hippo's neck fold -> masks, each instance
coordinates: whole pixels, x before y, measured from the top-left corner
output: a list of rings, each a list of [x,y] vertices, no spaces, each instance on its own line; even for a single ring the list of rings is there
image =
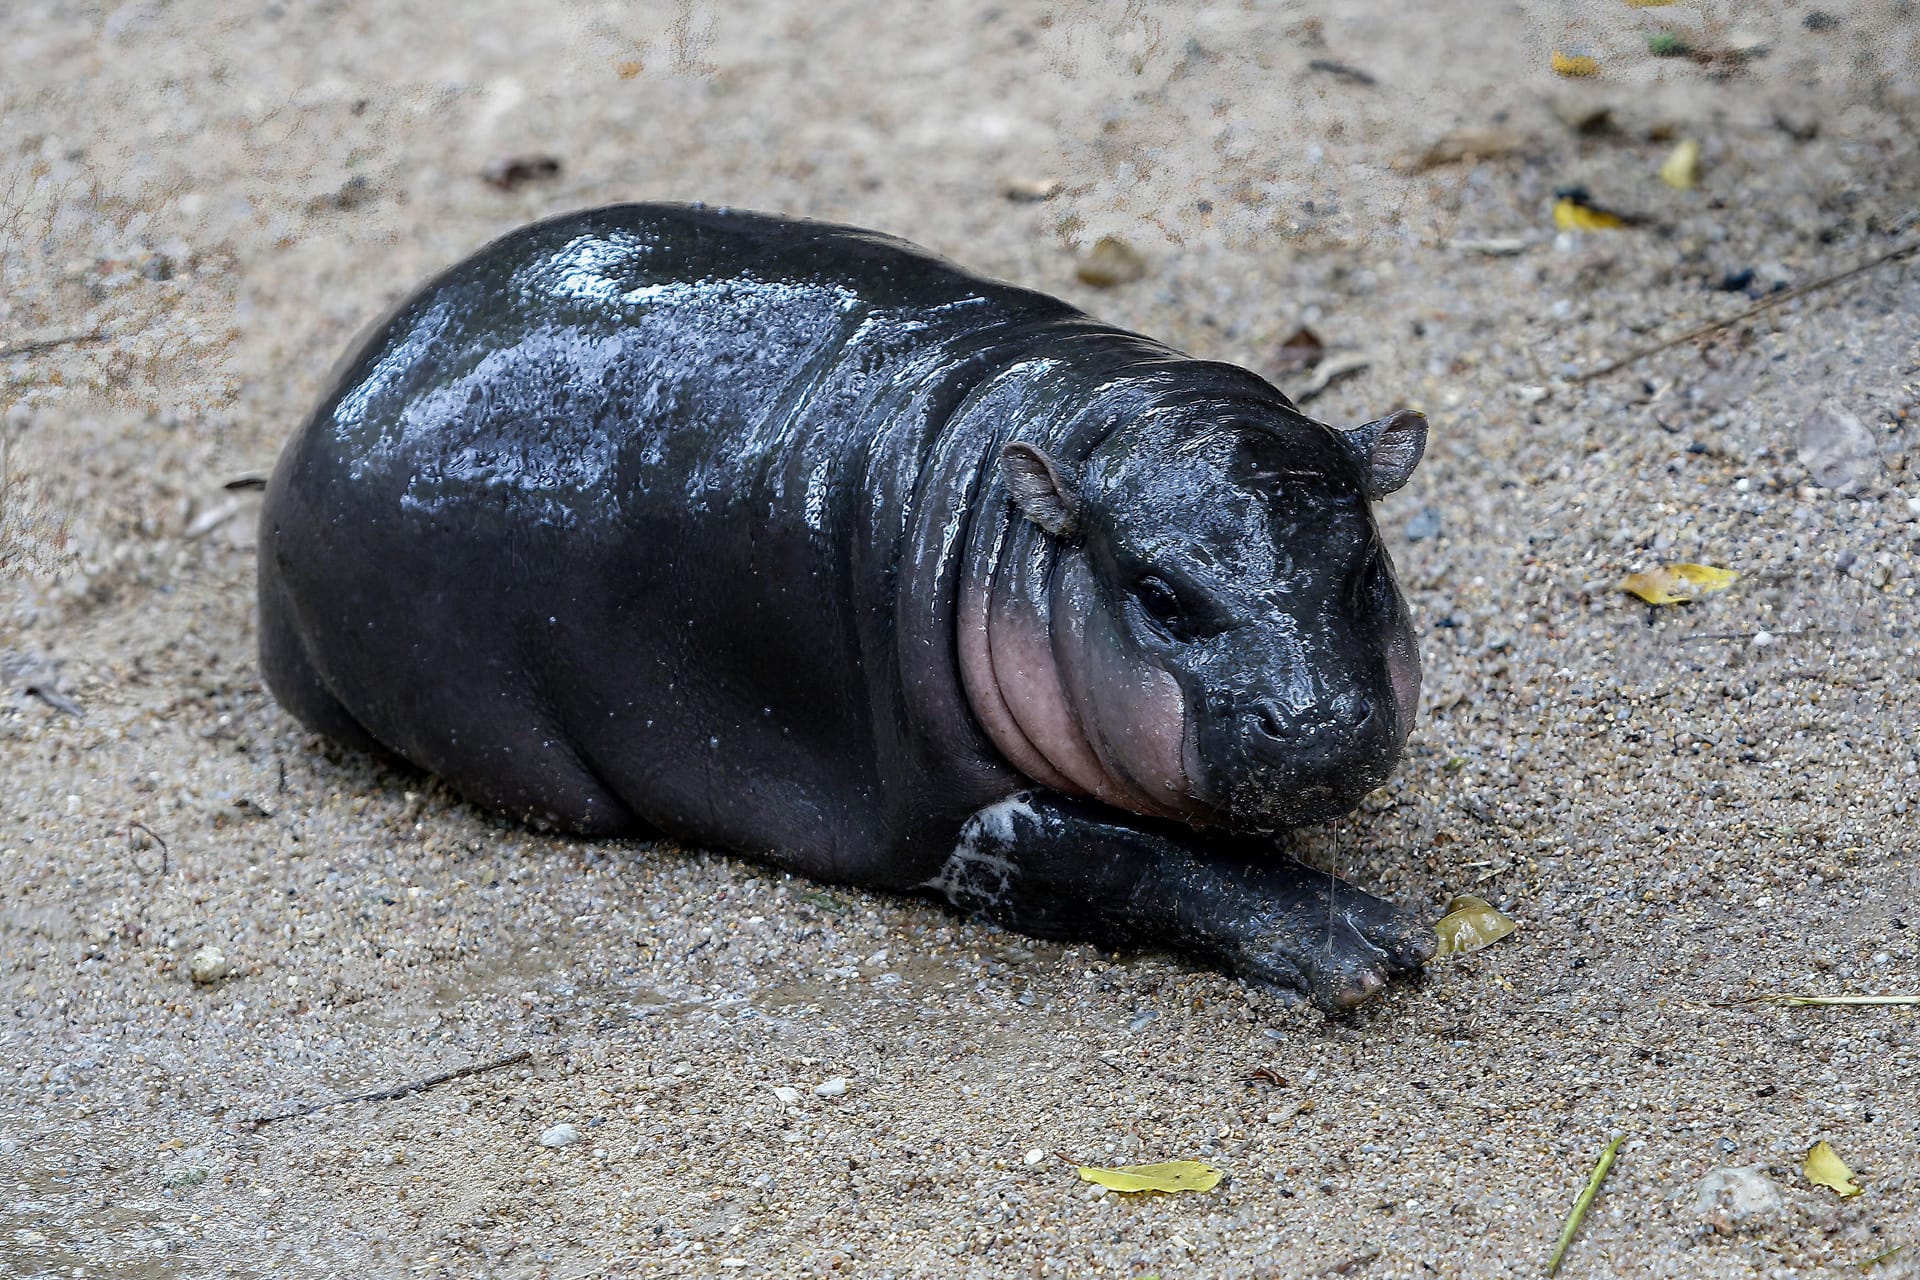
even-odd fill
[[[1063,545],[1017,515],[997,471],[998,452],[1013,439],[1041,445],[1052,456],[1076,467],[1153,391],[1155,366],[1175,356],[1164,348],[1130,336],[1107,331],[1082,337],[1079,350],[1017,365],[975,392],[955,419],[981,425],[986,445],[974,489],[965,553],[961,558],[955,613],[957,667],[972,716],[1000,756],[1027,778],[1068,794],[1089,796],[1136,813],[1173,818],[1187,817],[1185,809],[1130,779],[1104,757],[1071,693],[1059,657],[1060,645],[1079,635],[1069,619],[1058,616]]]

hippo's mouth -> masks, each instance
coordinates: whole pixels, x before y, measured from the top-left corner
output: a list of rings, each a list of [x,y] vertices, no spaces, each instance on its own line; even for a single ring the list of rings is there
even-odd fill
[[[1196,788],[1196,795],[1212,816],[1211,822],[1236,833],[1265,834],[1329,821],[1352,811],[1391,775],[1398,753],[1391,753],[1384,758],[1350,759],[1318,767],[1263,764],[1249,768],[1244,759],[1234,762],[1239,767],[1216,771],[1196,770],[1192,776],[1216,782],[1225,778],[1226,786]]]

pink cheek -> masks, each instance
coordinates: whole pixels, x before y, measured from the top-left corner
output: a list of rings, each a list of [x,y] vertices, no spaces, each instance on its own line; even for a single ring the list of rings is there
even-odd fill
[[[1177,813],[1189,813],[1193,806],[1192,785],[1186,774],[1186,706],[1183,692],[1172,674],[1156,669],[1146,674],[1141,686],[1142,699],[1138,721],[1142,725],[1140,782],[1157,800]]]
[[[1155,810],[1169,816],[1185,816],[1195,804],[1186,770],[1186,703],[1179,684],[1171,674],[1159,668],[1139,665],[1113,635],[1088,635],[1092,683],[1102,691],[1098,735],[1121,773]]]
[[[1417,645],[1410,626],[1403,624],[1390,643],[1388,657],[1389,675],[1395,696],[1399,734],[1402,740],[1411,732],[1416,720],[1421,686],[1421,673]]]

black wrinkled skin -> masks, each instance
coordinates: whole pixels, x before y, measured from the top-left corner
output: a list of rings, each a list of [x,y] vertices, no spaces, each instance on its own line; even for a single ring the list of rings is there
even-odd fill
[[[630,204],[565,216],[512,233],[435,279],[365,341],[280,458],[263,508],[259,574],[262,667],[275,697],[313,730],[427,768],[479,803],[593,834],[656,832],[761,857],[815,876],[895,889],[936,886],[956,903],[1039,933],[1173,944],[1340,1007],[1424,959],[1431,945],[1392,908],[1339,885],[1373,923],[1330,932],[1329,883],[1234,835],[1348,808],[1391,769],[1412,714],[1378,678],[1379,628],[1405,622],[1390,576],[1356,588],[1375,542],[1357,462],[1252,373],[1187,358],[1036,293],[983,280],[892,238],[848,228],[696,207]],[[1015,436],[1080,466],[1123,424],[1199,406],[1325,435],[1285,523],[1297,530],[1301,626],[1353,662],[1362,693],[1300,712],[1289,750],[1252,750],[1234,728],[1263,697],[1260,661],[1220,641],[1178,671],[1209,767],[1196,782],[1226,830],[1196,831],[1043,791],[1025,793],[1020,824],[968,824],[976,813],[1032,786],[996,752],[964,700],[955,651],[956,604],[965,556],[1027,553],[1044,534],[1013,511],[994,462]],[[1178,541],[1137,476],[1104,491],[1088,477],[1094,518],[1078,545],[1110,594],[1140,541],[1115,533],[1129,522]],[[980,895],[951,874],[957,841],[1013,865],[1005,890]],[[1372,716],[1360,756],[1323,752],[1320,720]],[[1310,565],[1330,547],[1343,559],[1337,581],[1313,582]]]

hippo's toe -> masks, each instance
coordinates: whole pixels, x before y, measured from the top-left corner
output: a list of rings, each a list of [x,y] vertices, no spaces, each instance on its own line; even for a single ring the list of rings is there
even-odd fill
[[[1345,904],[1349,922],[1366,941],[1383,953],[1390,972],[1405,973],[1418,971],[1433,957],[1437,948],[1437,937],[1431,927],[1412,914],[1386,901],[1352,891],[1352,898]]]
[[[1367,1002],[1383,990],[1396,967],[1387,955],[1339,920],[1329,929],[1324,922],[1317,928],[1280,927],[1263,930],[1243,948],[1234,967],[1245,976],[1299,991],[1325,1012],[1341,1012]]]
[[[1271,884],[1264,911],[1244,922],[1231,962],[1244,976],[1302,992],[1317,1006],[1332,1014],[1366,1003],[1384,989],[1391,977],[1418,971],[1435,952],[1434,933],[1405,910],[1323,875],[1295,867],[1299,874]]]

